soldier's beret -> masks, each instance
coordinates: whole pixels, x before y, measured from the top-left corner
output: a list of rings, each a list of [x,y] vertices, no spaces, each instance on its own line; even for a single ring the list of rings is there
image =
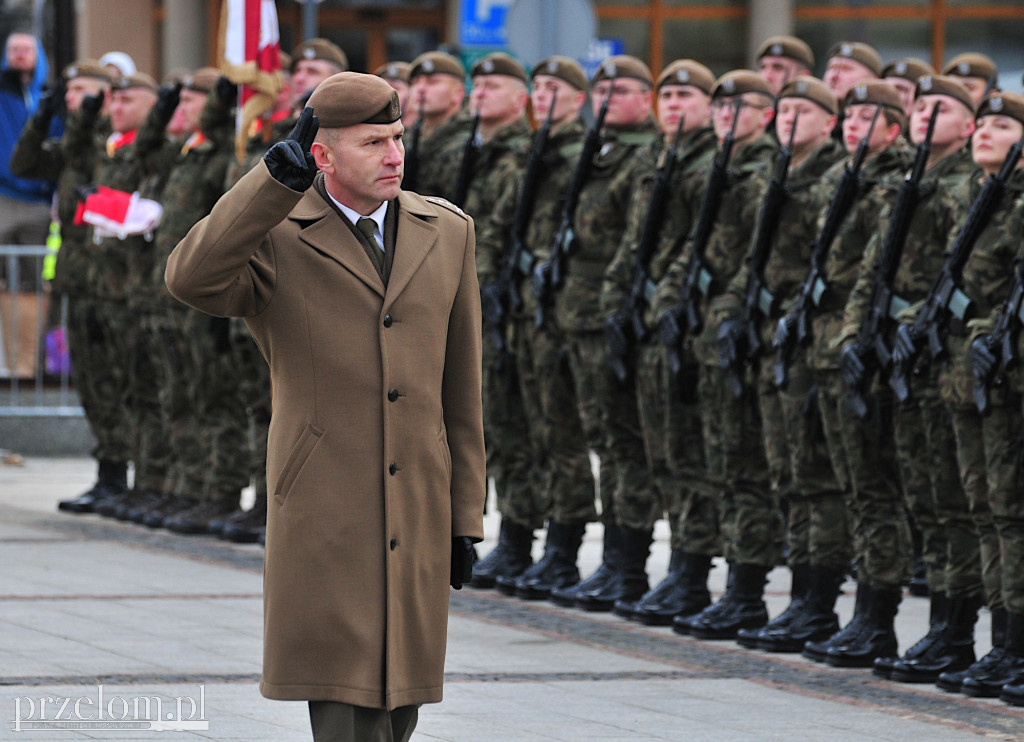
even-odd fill
[[[108,70],[96,60],[92,59],[80,59],[66,66],[62,72],[62,76],[66,82],[76,78],[83,77],[95,78],[108,83],[111,82],[111,76]]]
[[[361,124],[390,124],[402,117],[398,94],[385,80],[374,75],[346,71],[328,77],[315,88],[306,105],[312,106],[322,128],[338,128]]]
[[[408,83],[410,80],[410,72],[411,66],[408,62],[400,61],[393,61],[385,64],[377,68],[374,72],[375,75],[389,81],[400,81]]]
[[[754,93],[762,95],[771,100],[775,98],[768,83],[758,74],[750,70],[741,69],[731,71],[721,76],[715,83],[711,92],[712,98],[742,95],[748,93]]]
[[[421,75],[440,74],[448,74],[456,77],[462,82],[465,78],[465,71],[461,62],[453,55],[438,51],[431,51],[420,55],[412,61],[410,71],[410,81]]]
[[[137,72],[131,75],[123,77],[116,81],[113,85],[114,89],[123,90],[138,88],[147,89],[153,92],[157,91],[157,85],[154,79],[150,75],[141,72]]]
[[[209,67],[205,67],[199,69],[192,73],[183,77],[181,81],[183,88],[197,92],[209,94],[214,88],[220,76],[220,71],[215,68]]]
[[[968,90],[959,80],[952,76],[932,75],[925,75],[918,79],[915,89],[915,98],[926,95],[944,95],[952,97],[963,104],[973,113],[975,109],[975,104]]]
[[[601,64],[591,80],[591,86],[602,81],[625,77],[639,80],[653,87],[653,76],[647,65],[638,58],[628,55],[615,55],[604,60]]]
[[[813,52],[807,43],[797,37],[786,35],[777,35],[765,39],[757,50],[756,59],[760,60],[764,56],[782,57],[794,60],[804,65],[809,69],[813,69],[815,61]]]
[[[672,62],[662,71],[657,80],[656,89],[660,90],[663,85],[689,85],[697,88],[709,95],[715,82],[714,74],[704,65],[691,59],[680,59]]]
[[[876,77],[881,75],[883,64],[881,57],[877,51],[871,46],[862,42],[850,42],[844,41],[836,44],[830,49],[827,55],[827,59],[838,57],[846,58],[858,62],[870,70]]]
[[[795,78],[787,83],[778,94],[777,101],[786,98],[803,98],[816,104],[832,115],[836,115],[838,111],[838,104],[835,94],[823,81],[811,76],[802,75]]]
[[[291,64],[288,68],[293,71],[298,62],[304,60],[322,60],[330,62],[340,67],[342,72],[348,70],[349,64],[347,56],[339,46],[324,38],[314,38],[305,41],[294,49],[291,56]]]
[[[546,75],[558,78],[584,92],[587,88],[587,79],[582,67],[577,61],[568,57],[559,55],[552,55],[538,62],[531,72],[531,80],[538,75]]]
[[[878,105],[890,109],[901,116],[905,116],[903,105],[898,93],[892,86],[882,80],[872,80],[857,84],[848,91],[843,101],[843,108],[852,105]]]
[[[976,120],[989,115],[1000,115],[1012,118],[1024,124],[1024,95],[1002,91],[993,91],[981,102],[976,115]]]
[[[976,77],[988,80],[997,74],[997,65],[990,57],[979,53],[966,53],[957,56],[950,60],[942,69],[942,74],[961,77]]]
[[[882,78],[896,77],[913,82],[926,75],[935,75],[935,70],[931,65],[920,59],[912,57],[906,57],[889,62],[882,70]]]
[[[479,76],[494,75],[500,75],[512,77],[527,84],[528,80],[525,69],[521,63],[506,53],[500,52],[494,52],[478,60],[473,66],[470,73],[471,78]]]

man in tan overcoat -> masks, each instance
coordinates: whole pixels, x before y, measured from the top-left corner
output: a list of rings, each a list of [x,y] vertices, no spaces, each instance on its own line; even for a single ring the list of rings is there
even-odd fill
[[[328,78],[316,88],[289,139],[271,148],[263,162],[241,179],[173,251],[165,275],[172,295],[213,316],[243,316],[271,369],[273,404],[267,471],[270,499],[266,539],[264,668],[260,691],[268,698],[309,701],[314,740],[409,740],[420,704],[441,701],[449,589],[468,579],[474,542],[481,540],[485,485],[480,388],[480,316],[472,220],[446,202],[400,191],[403,163],[401,111],[393,88],[376,76],[345,72]]]

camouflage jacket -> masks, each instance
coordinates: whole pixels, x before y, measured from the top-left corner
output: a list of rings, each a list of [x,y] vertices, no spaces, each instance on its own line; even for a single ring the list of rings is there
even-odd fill
[[[729,316],[729,307],[736,304],[722,293],[739,270],[750,243],[757,216],[757,196],[760,180],[758,172],[770,163],[778,147],[772,136],[762,135],[734,151],[728,168],[729,178],[713,230],[704,251],[705,266],[713,280],[706,296],[697,296],[699,304],[697,308],[703,324],[699,337],[692,338],[690,344],[697,359],[701,364],[718,366],[717,332],[720,322]],[[692,252],[692,244],[688,243],[686,247],[672,263],[656,290],[653,305],[657,316],[678,303]],[[702,192],[698,197],[698,209],[703,200]]]
[[[574,216],[575,244],[568,259],[564,284],[555,298],[555,313],[562,328],[575,332],[603,330],[604,322],[600,299],[604,274],[620,243],[626,226],[631,193],[636,179],[645,169],[644,161],[639,155],[659,133],[653,119],[649,118],[642,123],[627,127],[614,128],[606,127],[602,134],[602,145],[593,158],[587,180],[580,193]]]
[[[668,192],[663,218],[647,266],[650,289],[659,282],[681,250],[691,230],[700,205],[699,200],[708,170],[716,152],[716,139],[711,127],[702,127],[686,134],[679,143],[676,164]],[[611,315],[621,310],[631,289],[637,262],[637,252],[650,204],[651,194],[657,167],[663,163],[664,139],[658,137],[642,155],[646,169],[639,177],[631,196],[626,229],[615,255],[605,273],[601,299],[602,313]],[[648,328],[652,326],[654,314],[652,306],[646,306],[644,322]]]
[[[454,179],[448,173],[444,159],[450,146],[462,146],[472,127],[472,118],[464,108],[443,124],[428,137],[421,137],[416,155],[418,159],[418,167],[417,181],[413,187],[408,189],[422,195],[447,197],[455,187]],[[415,155],[410,150],[410,143],[406,141],[406,158],[410,159]]]

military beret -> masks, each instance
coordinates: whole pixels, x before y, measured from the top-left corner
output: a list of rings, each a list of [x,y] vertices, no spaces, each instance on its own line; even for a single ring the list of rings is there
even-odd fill
[[[421,75],[440,74],[448,74],[456,77],[462,82],[465,78],[465,71],[461,62],[453,55],[438,51],[431,51],[420,55],[412,61],[410,71],[410,81]]]
[[[672,62],[662,71],[657,80],[656,89],[660,90],[663,85],[689,85],[697,88],[709,95],[715,82],[714,76],[710,69],[700,63],[690,59],[680,59]]]
[[[83,77],[95,78],[110,83],[112,78],[109,71],[96,60],[90,59],[80,59],[66,66],[62,72],[62,76],[64,80],[69,81],[76,78]]]
[[[872,80],[856,84],[848,91],[843,101],[843,107],[854,105],[878,105],[887,108],[905,117],[905,113],[902,102],[897,91],[890,85],[882,80]]]
[[[1024,124],[1024,96],[1018,94],[1002,91],[993,91],[981,102],[975,119],[980,119],[985,116],[992,115],[1000,115],[1012,118]]]
[[[220,71],[215,68],[209,67],[204,67],[182,78],[181,82],[184,89],[202,93],[210,93],[216,85],[217,81],[221,75]]]
[[[952,76],[926,75],[918,79],[915,89],[915,98],[927,95],[944,95],[949,96],[964,104],[973,114],[975,110],[975,104],[968,90],[959,80]]]
[[[933,67],[925,61],[912,57],[905,57],[891,62],[883,68],[881,76],[883,78],[896,77],[913,82],[926,75],[934,75],[935,71]]]
[[[795,78],[787,83],[778,94],[777,101],[786,98],[803,98],[816,104],[832,115],[836,115],[838,111],[838,103],[834,93],[824,82],[812,76],[803,75]]]
[[[587,90],[587,79],[582,67],[577,61],[568,57],[557,55],[552,55],[538,62],[531,72],[531,80],[538,75],[546,75],[558,78],[582,91]]]
[[[983,54],[977,53],[966,53],[957,56],[950,60],[942,69],[942,74],[963,77],[976,77],[988,80],[997,74],[997,65],[992,59]]]
[[[500,52],[494,52],[478,60],[473,66],[470,73],[471,78],[479,76],[494,75],[500,75],[512,77],[526,83],[528,79],[524,68],[521,63],[506,53]]]
[[[394,81],[400,81],[408,83],[410,80],[410,72],[411,66],[408,62],[400,61],[393,61],[385,64],[377,68],[373,74],[385,80]]]
[[[123,77],[116,81],[113,85],[114,89],[123,90],[137,88],[147,89],[153,92],[157,91],[157,85],[155,81],[150,75],[140,72]]]
[[[342,71],[348,70],[349,64],[347,56],[340,47],[327,39],[319,38],[314,38],[305,41],[294,49],[291,56],[292,60],[290,68],[293,72],[298,62],[304,60],[323,60],[338,65]]]
[[[762,95],[772,100],[774,96],[768,83],[758,74],[750,70],[741,69],[731,71],[721,76],[715,83],[711,92],[712,98],[731,96],[736,96],[748,93],[754,93]]]
[[[374,75],[346,71],[328,77],[315,88],[306,105],[312,106],[322,128],[338,128],[361,124],[391,124],[402,116],[397,92],[383,79]]]
[[[876,76],[881,76],[883,64],[880,54],[871,46],[861,42],[844,42],[836,43],[827,53],[827,59],[838,57],[850,59],[859,63],[866,67]]]
[[[807,43],[797,37],[786,35],[768,37],[757,50],[756,59],[760,60],[763,56],[771,56],[782,57],[794,60],[804,65],[809,69],[813,69],[815,62],[813,52]]]
[[[592,85],[602,81],[625,77],[639,80],[653,87],[653,76],[647,65],[638,58],[628,55],[617,55],[608,58],[603,61],[591,80]]]

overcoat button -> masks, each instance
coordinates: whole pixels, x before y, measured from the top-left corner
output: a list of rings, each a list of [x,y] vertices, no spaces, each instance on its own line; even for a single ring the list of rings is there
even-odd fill
[[[390,544],[390,548],[393,552],[397,547],[397,539],[391,539]]]
[[[392,315],[388,314],[383,317],[383,324],[385,328],[391,328],[393,321]]]
[[[388,393],[388,397],[389,401],[394,402],[398,399],[399,393],[397,389],[391,389]]]
[[[397,463],[392,462],[389,466],[389,473],[392,475],[396,474],[398,468],[396,464]]]

